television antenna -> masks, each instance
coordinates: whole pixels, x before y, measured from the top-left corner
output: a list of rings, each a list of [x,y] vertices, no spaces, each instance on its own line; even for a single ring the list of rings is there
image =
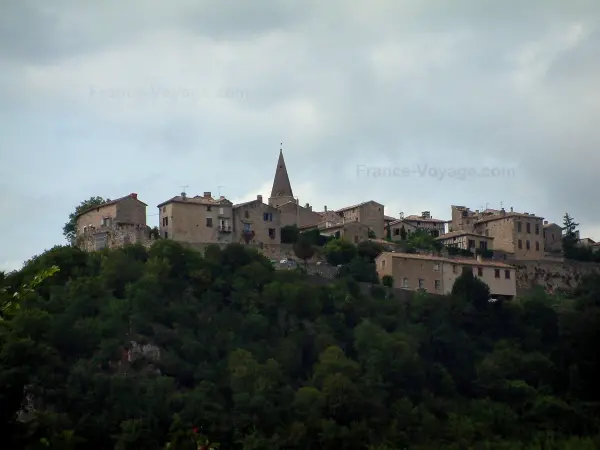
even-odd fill
[[[184,193],[185,195],[186,189],[190,186],[188,185],[184,185],[179,187],[183,188],[182,189],[182,193]]]
[[[221,196],[221,188],[225,187],[227,186],[220,185],[216,187],[218,187],[218,195],[220,199]]]

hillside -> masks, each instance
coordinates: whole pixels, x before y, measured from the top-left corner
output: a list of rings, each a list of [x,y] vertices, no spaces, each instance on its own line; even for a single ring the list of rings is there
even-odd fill
[[[291,271],[276,272],[267,258],[238,245],[208,248],[204,255],[163,239],[148,250],[135,246],[89,254],[70,247],[57,247],[29,261],[21,272],[0,277],[0,286],[6,286],[0,330],[0,425],[5,449],[155,450],[203,448],[197,443],[218,442],[221,449],[359,449],[382,450],[405,449],[565,449],[600,449],[600,361],[596,346],[600,336],[600,280],[591,277],[567,298],[551,297],[541,292],[514,304],[478,302],[477,288],[466,280],[459,296],[436,297],[418,294],[409,302],[392,300],[380,286],[365,297],[354,280],[342,279],[326,286],[309,283],[302,274]],[[13,297],[14,286],[30,285],[19,289],[21,299]],[[43,272],[56,265],[58,272]]]

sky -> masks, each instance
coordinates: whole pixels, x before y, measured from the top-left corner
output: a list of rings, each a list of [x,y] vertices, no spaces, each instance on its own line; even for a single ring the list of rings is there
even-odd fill
[[[478,209],[490,207],[533,213],[560,224],[566,211],[580,224],[581,235],[600,240],[600,209],[596,207],[600,166],[600,88],[600,3],[596,0],[507,0],[502,2],[482,0],[350,0],[263,0],[252,2],[237,0],[130,0],[126,1],[22,0],[5,5],[0,20],[0,203],[0,270],[18,269],[26,259],[65,242],[61,229],[76,205],[92,196],[115,198],[134,192],[148,205],[148,224],[157,225],[157,204],[185,190],[191,196],[208,190],[237,202],[269,196],[281,142],[295,196],[317,210],[338,208],[373,199],[385,205],[385,214],[396,217],[429,210],[434,218],[449,219],[452,204]]]

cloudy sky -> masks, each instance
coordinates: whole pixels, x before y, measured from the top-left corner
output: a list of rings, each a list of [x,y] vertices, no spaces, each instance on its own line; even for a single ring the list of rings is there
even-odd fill
[[[188,195],[210,191],[237,201],[269,195],[281,141],[294,192],[302,203],[336,208],[371,199],[386,204],[386,215],[413,214],[429,209],[434,217],[449,219],[451,203],[473,208],[509,206],[557,221],[568,211],[581,225],[582,234],[600,240],[600,209],[596,208],[600,167],[600,3],[596,0],[456,1],[424,0],[293,0],[169,0],[88,1],[64,0],[22,0],[5,5],[0,19],[0,207],[0,269],[18,268],[24,260],[64,241],[61,228],[76,205],[90,196],[118,197],[135,191],[148,205],[149,225],[157,224],[157,204],[187,188]]]

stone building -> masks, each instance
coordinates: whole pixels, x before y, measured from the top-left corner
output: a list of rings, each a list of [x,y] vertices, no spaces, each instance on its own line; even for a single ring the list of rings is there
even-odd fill
[[[345,223],[355,221],[364,224],[371,230],[372,230],[377,238],[385,238],[384,222],[384,205],[371,200],[337,210],[336,213],[342,217]]]
[[[563,232],[562,227],[554,223],[549,223],[548,221],[544,221],[543,230],[544,244],[544,248],[546,252],[557,253],[562,251],[562,237]]]
[[[516,271],[514,267],[501,262],[485,260],[481,258],[473,259],[449,258],[438,256],[418,254],[383,252],[376,259],[376,268],[381,279],[386,275],[392,276],[394,280],[394,288],[413,290],[421,289],[431,293],[445,295],[451,293],[455,280],[465,271],[472,271],[474,276],[479,278],[489,286],[492,297],[496,298],[511,299],[516,296]]]
[[[427,231],[434,237],[438,237],[445,234],[445,227],[447,222],[444,220],[433,218],[432,219],[430,211],[425,211],[420,215],[410,215],[387,223],[387,227],[389,227],[392,239],[396,240],[400,239],[402,226],[405,230],[409,234],[410,234],[418,230]]]
[[[319,224],[300,228],[301,232],[309,231],[313,229],[318,229],[321,235],[333,237],[337,239],[343,239],[355,244],[369,239],[369,227],[359,222],[354,221],[352,222],[345,222],[339,223],[323,222]]]
[[[281,219],[280,212],[276,207],[263,203],[263,198],[259,194],[255,200],[234,205],[233,210],[234,219],[233,223],[234,234],[236,242],[252,244],[281,244]]]
[[[184,192],[179,196],[174,197],[158,205],[159,213],[159,231],[162,238],[193,244],[198,243],[230,243],[234,241],[233,231],[233,204],[223,196],[215,200],[210,192],[204,192],[202,196],[188,197]]]
[[[94,251],[106,248],[114,248],[129,244],[140,244],[144,245],[150,241],[150,230],[146,223],[146,209],[147,205],[139,200],[136,193],[128,195],[85,210],[77,216],[76,245],[80,248],[87,251]]]

